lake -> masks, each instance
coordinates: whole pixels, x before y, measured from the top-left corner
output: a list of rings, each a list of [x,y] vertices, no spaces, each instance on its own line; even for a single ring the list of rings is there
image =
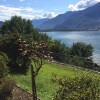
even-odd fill
[[[73,45],[71,44],[78,42],[82,42],[90,44],[92,44],[92,45],[94,48],[93,56],[93,60],[97,63],[100,64],[100,31],[72,31],[68,32],[70,31],[64,32],[60,31],[62,32],[47,32],[45,33],[51,37],[53,38],[51,39],[61,40],[61,43],[65,43],[66,45],[70,47],[71,46]]]

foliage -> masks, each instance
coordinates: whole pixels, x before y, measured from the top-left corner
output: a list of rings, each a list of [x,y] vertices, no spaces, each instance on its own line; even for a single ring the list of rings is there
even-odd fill
[[[43,47],[41,50],[42,45],[40,44],[44,42],[45,43],[46,41],[48,45],[49,38],[45,33],[44,35],[40,33],[34,29],[30,20],[26,20],[21,18],[22,17],[14,16],[10,19],[12,20],[5,21],[1,28],[1,31],[3,35],[0,38],[1,38],[0,43],[0,51],[1,51],[7,54],[10,60],[9,59],[9,64],[7,65],[9,65],[11,70],[13,71],[26,73],[27,69],[28,69],[29,59],[30,59],[29,57],[30,55],[33,56],[31,52],[33,52],[33,50],[35,55],[36,55],[35,51],[39,52],[43,54],[45,56],[44,54],[47,53],[45,52],[47,48],[44,49]],[[19,35],[20,33],[21,37],[19,38],[18,34]],[[37,48],[38,46],[40,48]],[[38,45],[36,46],[33,45]],[[34,48],[35,46],[36,48]],[[39,55],[38,53],[37,55]]]
[[[92,45],[83,43],[81,42],[76,42],[78,43],[74,43],[72,47],[71,46],[70,54],[74,56],[84,57],[88,57],[92,56],[93,50],[93,49]]]
[[[0,78],[7,76],[7,75],[9,71],[7,65],[8,59],[6,55],[4,53],[0,52]]]
[[[9,70],[7,66],[8,61],[8,57],[6,56],[7,55],[1,52],[0,53],[0,100],[10,100],[11,96],[11,95],[13,88],[14,81],[8,77],[7,77]]]
[[[11,100],[12,96],[12,93],[13,87],[15,83],[12,79],[8,77],[3,77],[5,78],[0,78],[0,100]]]
[[[78,42],[79,43],[74,43],[72,47],[68,47],[64,44],[57,40],[52,40],[49,36],[44,33],[41,33],[36,30],[32,27],[31,21],[23,19],[23,18],[16,16],[14,16],[10,19],[12,20],[5,21],[1,28],[1,33],[6,35],[1,36],[0,45],[0,51],[7,53],[7,54],[10,59],[10,66],[16,70],[17,66],[19,68],[17,69],[24,70],[26,72],[28,68],[26,63],[24,62],[27,62],[26,57],[24,60],[20,55],[19,57],[18,44],[18,40],[17,42],[16,37],[13,33],[17,34],[18,33],[22,35],[24,41],[28,44],[34,43],[32,44],[34,45],[38,45],[38,48],[41,42],[45,42],[50,47],[50,51],[54,60],[69,64],[75,65],[92,69],[96,67],[98,67],[95,69],[99,69],[98,65],[96,66],[93,65],[92,52],[93,54],[93,47],[89,44]],[[44,54],[44,53],[40,51],[46,51],[43,49],[40,50],[38,49],[39,52]],[[89,62],[86,61],[90,60],[89,61]],[[10,35],[7,35],[8,34]],[[24,66],[26,67],[23,67]]]
[[[88,75],[84,76],[84,75],[80,77],[76,77],[72,79],[69,79],[65,77],[63,77],[59,79],[56,79],[58,78],[54,76],[52,80],[58,83],[59,87],[59,89],[58,89],[54,98],[54,100],[99,100],[100,98],[100,80],[98,79],[94,79]]]
[[[69,56],[68,58],[67,56],[66,63],[68,64],[77,66],[84,67],[85,65],[84,59],[78,56]]]
[[[71,58],[72,61],[70,62],[74,65],[75,65],[88,68],[93,69],[94,66],[92,57],[93,49],[92,45],[91,44],[87,44],[80,42],[76,42],[78,43],[74,43],[70,50],[70,55],[72,55],[72,60]]]
[[[60,41],[55,40],[54,42],[53,40],[50,46],[50,49],[52,53],[53,51],[52,55],[54,59],[61,62],[65,62],[66,61],[66,57],[68,54],[69,49],[65,44],[61,44]]]
[[[16,72],[20,73],[20,72],[25,74],[29,66],[31,67],[32,82],[32,86],[33,98],[37,100],[36,88],[35,81],[35,77],[38,73],[41,67],[42,67],[43,61],[44,58],[48,59],[48,56],[50,59],[50,55],[51,54],[47,55],[49,53],[48,48],[48,44],[43,41],[44,39],[47,40],[47,36],[45,35],[43,36],[42,34],[38,34],[38,31],[37,34],[41,36],[40,39],[36,37],[36,34],[34,31],[31,21],[29,20],[21,19],[23,18],[16,16],[14,16],[11,18],[12,19],[5,22],[4,23],[1,28],[1,33],[2,31],[3,36],[8,36],[2,40],[4,41],[1,40],[1,51],[6,53],[8,56],[10,60],[9,59],[9,64],[7,65],[9,65],[12,72],[13,72],[17,71]],[[29,38],[25,40],[24,37],[25,37],[24,34],[29,34],[32,33],[31,35],[32,37],[31,36],[32,41],[29,40]],[[37,39],[40,41],[38,42],[33,41],[33,36],[34,35],[36,40]],[[34,65],[32,65],[32,62],[34,62]],[[28,40],[28,42],[25,41]],[[23,37],[22,35],[23,33]]]
[[[74,43],[72,47],[68,48],[65,44],[63,44],[59,41],[57,40],[53,40],[55,41],[51,41],[50,45],[50,49],[52,53],[52,56],[54,60],[59,61],[63,63],[74,65],[87,68],[91,69],[95,69],[96,67],[98,68],[97,71],[99,68],[98,64],[97,67],[93,62],[92,56],[93,50],[93,49],[92,45],[83,43],[81,42]]]
[[[78,42],[79,43],[74,43],[72,47],[68,47],[64,44],[57,40],[52,40],[49,36],[44,33],[41,33],[36,30],[32,27],[32,25],[31,21],[27,20],[17,16],[14,16],[11,18],[12,19],[5,22],[4,23],[1,28],[1,30],[2,34],[9,34],[9,36],[5,35],[2,36],[1,39],[0,44],[1,49],[0,51],[4,52],[8,54],[9,58],[13,59],[13,64],[11,63],[10,65],[16,66],[22,65],[26,66],[24,62],[23,61],[27,62],[26,61],[26,59],[23,60],[22,57],[19,57],[18,46],[18,41],[16,41],[16,36],[13,36],[13,33],[20,33],[18,34],[22,35],[24,42],[25,40],[27,44],[31,44],[31,42],[34,46],[36,42],[38,46],[41,42],[45,42],[50,47],[50,51],[54,60],[69,64],[71,64],[84,67],[84,65],[88,68],[93,68],[93,65],[92,67],[88,67],[92,65],[89,63],[93,63],[92,59],[91,58],[91,62],[87,63],[83,62],[85,61],[84,59],[88,57],[92,56],[93,48],[92,46],[84,43]],[[14,53],[12,53],[12,50],[14,50]],[[44,50],[42,49],[41,51],[44,51],[45,49]],[[81,58],[79,57],[83,57],[83,59]],[[26,70],[27,68],[24,67]],[[21,62],[20,63],[20,64],[17,63]],[[23,68],[22,67],[18,67],[21,68]],[[42,53],[44,52],[40,52]]]
[[[81,77],[82,74],[87,74],[87,73],[91,76],[100,78],[100,74],[93,71],[89,71],[89,70],[87,71],[80,68],[79,70],[77,67],[69,65],[62,65],[55,63],[47,63],[45,64],[44,64],[39,72],[38,76],[36,77],[37,91],[38,95],[41,100],[52,100],[52,97],[53,99],[55,93],[58,86],[55,82],[55,84],[52,83],[51,78],[53,74],[55,74],[60,77],[65,76],[68,78],[74,78],[72,77],[77,76]],[[18,86],[31,93],[32,90],[31,85],[31,80],[30,71],[29,69],[26,75],[12,74],[11,75],[12,78],[15,79]]]
[[[27,64],[22,61],[26,60],[21,57],[20,56],[20,51],[19,53],[18,48],[19,44],[17,40],[16,34],[11,34],[9,35],[4,35],[1,37],[0,44],[0,51],[1,51],[7,54],[7,55],[9,59],[8,67],[9,66],[11,71],[22,71],[23,69],[23,73],[25,70],[26,72],[27,66],[22,67],[24,66],[23,65]]]
[[[80,58],[80,57],[87,58],[91,56],[92,56],[93,49],[91,45],[89,45],[82,43],[76,43],[70,48],[68,48],[64,43],[63,45],[60,41],[54,40],[54,41],[49,37],[45,34],[40,33],[35,30],[34,29],[32,25],[30,20],[26,20],[21,18],[22,17],[14,16],[10,19],[12,20],[5,21],[1,28],[1,31],[3,35],[0,38],[0,51],[6,53],[9,58],[9,62],[8,65],[9,65],[11,70],[14,71],[26,73],[28,68],[30,67],[28,66],[33,64],[31,64],[32,60],[34,62],[33,66],[34,66],[33,70],[34,74],[34,78],[37,75],[43,63],[42,60],[47,59],[51,59],[49,49],[50,46],[50,50],[55,61],[56,60],[65,63],[71,64],[79,66],[84,66],[85,64],[89,67],[92,62],[92,59],[90,59],[90,62],[86,64],[84,61],[85,60]],[[1,72],[1,78],[7,74],[2,74],[3,73],[7,73],[4,70],[7,67],[4,67],[3,71],[5,72]],[[69,58],[66,56],[69,56],[71,55],[73,56]],[[3,65],[6,66],[3,63],[1,63],[2,67]],[[9,88],[8,85],[7,88]],[[5,58],[4,60],[6,61]],[[31,33],[33,34],[30,34]],[[49,44],[49,47],[48,46]]]
[[[10,19],[12,20],[9,20],[5,21],[1,27],[1,33],[4,34],[9,34],[16,33],[20,33],[23,34],[21,33],[29,34],[33,32],[34,31],[33,28],[32,24],[30,20],[22,19],[23,18],[16,16],[14,16]]]
[[[82,67],[84,67],[92,69],[93,69],[93,66],[95,70],[95,66],[94,66],[92,58],[91,59],[92,53],[92,46],[90,45],[88,45],[84,43],[78,43],[72,44],[74,45],[70,48],[68,48],[65,44],[61,44],[61,42],[57,40],[54,40],[54,41],[49,38],[46,34],[37,33],[39,37],[37,39],[34,35],[30,34],[29,35],[27,34],[24,35],[23,33],[21,36],[23,41],[24,41],[26,42],[22,44],[24,45],[31,44],[33,44],[33,47],[33,49],[38,50],[38,52],[39,52],[46,55],[47,51],[47,48],[44,48],[40,49],[34,48],[35,47],[40,47],[39,44],[43,42],[47,44],[48,44],[48,45],[50,49],[49,51],[51,52],[51,56],[52,56],[54,60],[69,64],[76,65]],[[18,51],[19,45],[19,43],[16,36],[19,34],[11,34],[9,35],[4,35],[1,37],[0,38],[0,51],[5,52],[8,56],[10,59],[10,63],[11,61],[10,65],[12,65],[12,68],[15,68],[15,71],[17,66],[19,70],[24,70],[25,72],[25,74],[28,68],[27,64],[23,62],[23,61],[27,62],[26,57],[24,60],[21,56],[19,57],[20,52]],[[44,53],[42,52],[46,51],[45,53]],[[99,68],[97,65],[97,69]],[[38,45],[36,46],[34,46],[34,45]],[[24,68],[22,67],[25,66]],[[30,49],[32,49],[31,47]],[[29,47],[28,48],[29,50]]]

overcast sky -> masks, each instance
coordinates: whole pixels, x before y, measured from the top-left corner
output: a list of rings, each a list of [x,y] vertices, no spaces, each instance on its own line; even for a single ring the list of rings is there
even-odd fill
[[[57,16],[59,14],[64,13],[68,11],[82,10],[99,2],[100,2],[100,0],[0,0],[0,20],[7,20],[11,18],[11,16],[16,15],[24,17],[22,18],[30,19],[45,18],[51,18]]]

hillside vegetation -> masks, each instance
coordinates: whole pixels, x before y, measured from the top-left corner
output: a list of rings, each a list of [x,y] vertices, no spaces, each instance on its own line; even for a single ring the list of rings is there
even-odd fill
[[[100,68],[96,63],[95,65],[92,58],[93,50],[93,46],[90,44],[83,43],[79,42],[77,43],[73,43],[72,47],[69,48],[69,47],[57,40],[52,40],[48,35],[41,33],[34,29],[30,20],[27,20],[17,16],[13,16],[10,20],[4,22],[1,28],[1,32],[2,36],[0,36],[0,51],[1,51],[7,54],[10,59],[10,63],[9,61],[10,66],[13,66],[13,68],[18,66],[20,62],[26,64],[22,61],[25,61],[26,58],[24,59],[19,56],[20,54],[19,49],[21,49],[23,48],[18,48],[20,44],[21,41],[18,41],[18,36],[19,38],[21,34],[22,41],[27,43],[22,43],[22,45],[25,44],[24,46],[28,44],[29,45],[33,45],[33,49],[35,44],[38,45],[41,43],[45,42],[48,46],[48,51],[47,51],[45,47],[45,49],[37,50],[41,53],[43,53],[43,51],[50,52],[50,56],[52,56],[54,60],[65,63],[70,64],[76,65],[78,66],[87,68],[96,70],[100,70]],[[42,47],[38,46],[36,46],[40,48]],[[26,48],[29,49],[26,46],[24,49]],[[23,64],[22,65],[23,67]]]
[[[10,20],[4,22],[0,30],[1,30],[0,41],[0,50],[1,54],[3,54],[7,56],[7,63],[3,63],[1,59],[1,64],[3,66],[0,66],[2,71],[0,71],[1,75],[0,79],[2,82],[2,78],[3,72],[5,74],[5,72],[2,67],[4,66],[4,69],[7,68],[10,76],[15,80],[18,86],[30,92],[32,91],[34,100],[37,100],[37,93],[38,91],[38,96],[43,100],[49,100],[57,98],[61,98],[63,97],[65,99],[59,99],[62,100],[66,100],[65,98],[69,98],[68,99],[73,95],[73,90],[74,94],[76,94],[75,99],[76,97],[80,100],[83,100],[84,97],[87,98],[88,93],[89,94],[88,98],[93,98],[90,96],[94,96],[95,100],[99,100],[98,98],[100,93],[99,84],[100,86],[99,74],[89,71],[85,71],[77,68],[75,65],[80,67],[85,68],[96,70],[99,72],[100,70],[100,66],[94,63],[92,58],[93,48],[91,44],[87,44],[78,42],[79,43],[73,43],[73,46],[69,48],[64,44],[57,40],[53,40],[45,34],[40,33],[36,30],[34,29],[30,20],[27,20],[17,16],[13,16]],[[53,61],[51,62],[57,61],[63,63],[70,64],[66,66],[64,66],[59,64],[53,63],[55,64],[43,64],[48,62],[45,61]],[[2,89],[0,93],[1,97],[6,97],[6,91],[4,94]],[[74,85],[80,87],[76,92],[76,86],[74,91],[72,85],[73,83]],[[65,92],[63,89],[67,91],[68,92],[70,91],[70,87],[72,91],[66,97]],[[65,85],[72,79],[71,83],[67,86]],[[64,81],[65,84],[60,84],[58,83],[63,83],[63,79],[67,81]],[[9,92],[13,91],[13,87],[12,87]],[[2,85],[0,82],[0,86],[2,86],[4,90],[5,89]],[[78,80],[76,80],[76,77],[79,77]],[[5,85],[8,82],[4,81]],[[58,82],[57,84],[55,80],[55,78]],[[11,98],[11,93],[10,95],[9,93],[8,97],[10,96]],[[81,78],[84,76],[85,74],[85,78]],[[89,78],[87,78],[87,75],[89,75]],[[61,95],[57,94],[60,92]],[[62,78],[60,80],[60,77],[64,77]],[[64,92],[64,97],[62,96],[63,94]],[[88,100],[89,99],[84,99],[84,100]],[[31,66],[31,70],[30,72],[30,68]],[[7,78],[8,76],[4,76]],[[91,93],[93,94],[95,95],[91,95]],[[68,78],[68,80],[65,79]],[[9,86],[6,87],[9,88]],[[31,78],[32,75],[32,80]]]
[[[68,78],[72,78],[76,76],[81,77],[83,75],[88,75],[94,78],[98,78],[98,79],[100,78],[100,74],[96,73],[97,72],[88,71],[80,69],[78,69],[78,68],[74,66],[73,67],[70,65],[68,65],[64,66],[66,65],[54,64],[56,63],[52,64],[48,63],[50,64],[47,64],[43,65],[43,66],[40,71],[38,76],[36,77],[37,89],[38,95],[41,99],[42,100],[52,100],[52,99],[54,96],[56,92],[58,86],[54,83],[52,81],[52,77],[56,75],[57,76],[61,77],[64,76]],[[21,74],[16,75],[12,74],[12,76],[11,74],[12,78],[16,79],[17,85],[22,88],[31,93],[32,89],[31,91],[31,81],[30,68],[26,75],[19,75]]]

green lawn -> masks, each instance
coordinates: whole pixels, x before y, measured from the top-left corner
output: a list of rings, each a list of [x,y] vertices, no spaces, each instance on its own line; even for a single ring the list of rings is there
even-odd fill
[[[70,78],[78,75],[79,76],[87,73],[94,77],[97,76],[95,77],[100,77],[100,74],[97,74],[93,72],[89,71],[82,70],[75,67],[74,68],[67,65],[67,66],[56,64],[45,64],[41,69],[37,77],[36,78],[37,89],[38,95],[41,99],[42,100],[52,100],[52,98],[56,90],[57,86],[51,82],[51,78],[53,74],[55,74],[59,76],[63,76],[70,77]],[[27,74],[28,75],[11,75],[16,81],[17,85],[26,90],[29,92],[31,92],[31,76],[30,69]]]

